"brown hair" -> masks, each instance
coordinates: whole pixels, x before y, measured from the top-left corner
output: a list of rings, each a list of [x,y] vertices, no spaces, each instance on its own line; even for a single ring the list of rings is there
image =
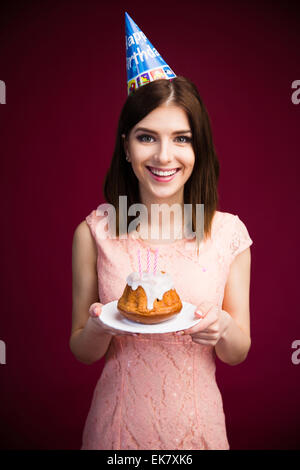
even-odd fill
[[[187,78],[179,76],[172,80],[164,79],[156,80],[139,88],[127,98],[120,115],[113,158],[104,183],[104,194],[107,201],[116,208],[116,231],[119,236],[119,195],[126,195],[128,206],[135,203],[140,203],[138,180],[126,158],[122,134],[127,138],[132,128],[147,115],[152,111],[166,102],[178,105],[186,112],[192,132],[192,143],[195,155],[195,164],[191,175],[184,187],[184,203],[192,205],[192,226],[194,233],[196,229],[196,204],[204,204],[204,238],[211,235],[211,223],[218,206],[218,194],[217,187],[219,176],[219,162],[214,148],[209,117],[195,85]],[[128,217],[129,223],[135,217]]]

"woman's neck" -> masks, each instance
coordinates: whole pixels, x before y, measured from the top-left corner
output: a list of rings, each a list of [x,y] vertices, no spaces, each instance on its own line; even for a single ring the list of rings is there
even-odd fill
[[[142,219],[137,229],[138,233],[151,244],[160,243],[170,243],[178,239],[183,239],[183,232],[184,223],[183,216],[183,201],[174,198],[173,202],[169,200],[143,200],[142,203],[147,209],[147,213],[148,219],[144,220]]]

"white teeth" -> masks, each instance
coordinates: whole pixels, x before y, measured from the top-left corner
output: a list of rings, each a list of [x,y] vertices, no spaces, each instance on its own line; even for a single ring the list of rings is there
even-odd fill
[[[168,176],[172,175],[176,173],[176,170],[168,171],[164,171],[166,172],[162,171],[153,169],[150,169],[151,172],[156,175],[161,176]]]

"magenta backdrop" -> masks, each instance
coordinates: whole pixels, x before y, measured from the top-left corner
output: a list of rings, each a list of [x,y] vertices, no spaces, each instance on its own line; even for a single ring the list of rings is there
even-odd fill
[[[252,347],[246,362],[234,367],[217,362],[217,379],[223,395],[231,449],[300,449],[299,420],[300,365],[292,364],[292,342],[300,337],[300,316],[297,293],[298,288],[299,131],[300,105],[292,104],[292,82],[300,78],[298,7],[292,2],[248,2],[151,1],[109,2],[105,7],[98,1],[60,1],[1,2],[0,79],[6,83],[6,104],[0,107],[2,250],[2,308],[0,324],[0,339],[6,343],[6,364],[0,365],[1,394],[0,413],[0,443],[2,449],[76,449],[80,448],[82,430],[95,386],[103,366],[103,360],[89,367],[76,361],[68,347],[71,324],[71,248],[74,229],[103,200],[102,183],[111,158],[119,114],[126,97],[124,12],[128,11],[177,75],[186,76],[196,83],[210,114],[215,143],[221,165],[220,192],[220,210],[237,214],[245,223],[254,242],[252,249],[251,309]]]

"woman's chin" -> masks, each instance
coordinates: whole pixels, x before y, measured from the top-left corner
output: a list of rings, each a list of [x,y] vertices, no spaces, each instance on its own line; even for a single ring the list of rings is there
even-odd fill
[[[152,203],[163,203],[172,204],[177,202],[180,203],[182,202],[183,194],[183,187],[178,187],[177,185],[173,185],[169,184],[164,186],[161,184],[154,184],[148,185],[140,184],[140,193],[142,197],[145,196],[147,200],[151,200]]]
[[[154,199],[152,200],[157,200],[161,202],[159,203],[168,203],[173,200],[174,200],[176,196],[176,192],[172,191],[162,190],[158,191],[156,191],[149,194],[150,197]]]

